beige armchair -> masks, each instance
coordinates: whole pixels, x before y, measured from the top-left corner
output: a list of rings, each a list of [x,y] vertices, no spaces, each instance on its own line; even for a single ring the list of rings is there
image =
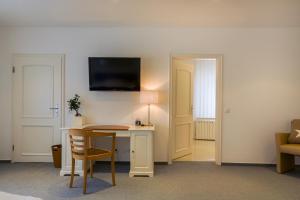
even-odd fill
[[[300,144],[289,144],[288,142],[288,138],[290,134],[291,133],[277,133],[275,136],[276,143],[277,159],[277,172],[279,173],[283,173],[294,169],[295,167],[295,156],[300,156]],[[295,129],[300,129],[300,119],[296,119],[291,122],[291,126],[292,130]]]

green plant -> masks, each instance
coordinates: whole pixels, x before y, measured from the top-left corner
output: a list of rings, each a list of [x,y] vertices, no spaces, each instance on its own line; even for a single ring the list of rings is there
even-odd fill
[[[69,100],[66,102],[68,102],[69,110],[70,112],[75,111],[75,113],[76,111],[75,116],[81,116],[81,114],[79,112],[80,107],[81,103],[79,99],[81,97],[77,94],[75,94],[75,96]]]

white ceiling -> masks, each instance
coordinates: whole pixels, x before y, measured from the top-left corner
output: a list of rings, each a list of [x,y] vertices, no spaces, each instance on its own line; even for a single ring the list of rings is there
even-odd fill
[[[175,27],[179,26],[192,27],[300,27],[300,0],[0,0],[0,26],[164,26]]]

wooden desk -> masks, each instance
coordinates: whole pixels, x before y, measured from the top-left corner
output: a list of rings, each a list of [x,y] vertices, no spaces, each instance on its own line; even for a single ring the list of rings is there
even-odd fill
[[[155,126],[145,126],[141,127],[137,126],[131,126],[109,125],[85,125],[76,129],[90,129],[98,131],[116,132],[117,137],[130,137],[130,170],[129,175],[130,177],[137,176],[146,176],[153,177],[154,173],[153,143],[153,134],[155,130]],[[71,159],[70,144],[68,134],[68,130],[72,129],[72,127],[68,128],[62,128],[62,168],[59,174],[62,176],[70,174],[71,170]],[[82,161],[76,161],[75,173],[81,176],[83,175],[82,165]]]

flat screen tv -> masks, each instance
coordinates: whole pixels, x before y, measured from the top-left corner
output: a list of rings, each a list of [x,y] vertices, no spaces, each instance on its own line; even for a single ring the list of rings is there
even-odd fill
[[[89,87],[91,91],[140,91],[140,58],[115,57],[89,57]]]

